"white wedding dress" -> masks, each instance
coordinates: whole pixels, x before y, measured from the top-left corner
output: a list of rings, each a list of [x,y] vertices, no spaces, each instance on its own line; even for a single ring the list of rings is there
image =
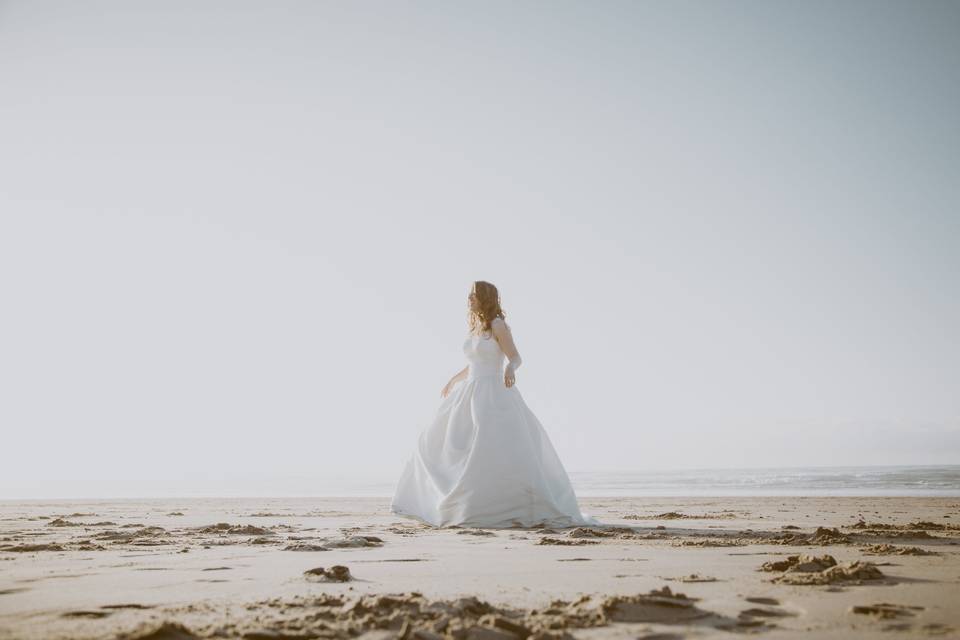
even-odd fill
[[[516,385],[509,388],[504,383],[504,353],[495,337],[469,336],[463,346],[470,368],[467,378],[455,386],[443,400],[431,424],[420,432],[416,449],[404,468],[391,505],[392,513],[413,517],[436,526],[467,526],[489,528],[529,527],[540,525],[559,527],[600,524],[594,518],[582,515],[568,476],[543,427],[524,401]]]

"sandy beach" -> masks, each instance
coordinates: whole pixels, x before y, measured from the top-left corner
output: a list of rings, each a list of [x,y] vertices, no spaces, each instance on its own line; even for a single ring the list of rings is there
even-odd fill
[[[584,509],[606,526],[556,531],[437,529],[391,515],[386,498],[360,498],[6,502],[0,505],[0,638],[326,638],[504,640],[519,638],[704,638],[738,633],[780,637],[836,638],[918,636],[956,637],[960,632],[960,498],[726,497],[722,498],[597,498],[581,500]]]

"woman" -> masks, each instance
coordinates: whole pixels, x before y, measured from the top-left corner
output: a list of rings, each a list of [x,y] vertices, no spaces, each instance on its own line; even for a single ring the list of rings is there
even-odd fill
[[[496,287],[488,282],[476,281],[469,295],[469,334],[463,346],[468,364],[443,387],[441,405],[432,423],[420,433],[417,448],[405,466],[390,508],[396,514],[414,517],[436,526],[454,525],[493,528],[545,526],[560,527],[599,523],[581,514],[569,478],[544,429],[524,401],[515,384],[516,370],[522,362],[505,319]]]

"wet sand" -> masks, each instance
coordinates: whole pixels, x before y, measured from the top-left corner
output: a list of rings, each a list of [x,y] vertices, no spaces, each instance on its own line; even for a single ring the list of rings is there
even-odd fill
[[[356,498],[0,502],[0,639],[61,638],[365,638],[369,640],[491,640],[583,638],[699,639],[749,633],[770,638],[960,637],[960,498],[703,497],[697,498],[583,498],[581,506],[605,526],[564,530],[520,529],[503,530],[437,529],[389,514],[387,499]]]

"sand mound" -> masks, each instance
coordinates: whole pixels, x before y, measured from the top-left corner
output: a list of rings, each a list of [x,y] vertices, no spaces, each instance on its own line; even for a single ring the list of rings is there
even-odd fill
[[[371,547],[378,547],[383,545],[383,541],[380,537],[358,535],[360,536],[350,536],[346,538],[329,540],[323,543],[330,548],[348,548]]]
[[[927,550],[917,547],[902,547],[884,543],[885,544],[875,544],[866,546],[862,548],[862,553],[870,555],[915,555],[917,556],[940,555],[936,552]]]
[[[884,574],[872,563],[859,561],[855,561],[833,567],[825,571],[813,573],[786,573],[782,576],[775,578],[774,582],[797,585],[823,585],[847,582],[861,583],[864,581],[879,580],[884,578]]]
[[[67,549],[60,544],[50,543],[45,544],[31,544],[9,545],[0,548],[0,551],[17,552],[30,552],[53,551],[64,551]]]
[[[330,550],[330,548],[322,544],[305,542],[294,542],[284,547],[283,550],[288,551],[306,551],[310,552],[317,551],[317,552]]]
[[[705,539],[695,539],[697,540],[684,539],[676,542],[671,546],[682,547],[729,547],[744,546],[749,543],[738,539],[710,538]]]
[[[836,528],[817,527],[816,531],[811,535],[809,541],[814,544],[826,545],[833,544],[846,544],[851,542],[850,537],[842,533]]]
[[[553,538],[545,536],[538,540],[537,545],[575,546],[599,544],[599,540],[589,539],[569,539]]]
[[[910,539],[933,540],[942,539],[923,531],[886,530],[865,530],[858,531],[858,535],[870,536],[891,539]]]
[[[869,562],[856,561],[839,565],[831,555],[817,556],[805,555],[790,556],[785,560],[764,563],[760,569],[764,571],[784,571],[783,575],[774,578],[771,582],[794,585],[826,585],[847,582],[860,583],[867,581],[883,579],[884,575],[875,565]]]
[[[82,551],[101,551],[106,550],[106,547],[95,543],[89,540],[82,540],[74,544],[74,549]]]
[[[913,531],[960,531],[960,525],[956,524],[940,524],[928,521],[918,521],[905,524],[879,523],[868,523],[862,519],[853,525],[848,525],[844,528],[849,528],[861,530]]]
[[[852,538],[838,529],[818,526],[813,533],[804,533],[797,531],[766,532],[749,530],[742,532],[742,535],[753,543],[785,545],[818,545],[822,546],[838,544],[849,544],[853,542]],[[797,529],[795,526],[790,529]]]
[[[295,541],[285,547],[284,550],[295,551],[326,551],[339,548],[352,548],[379,547],[383,545],[382,539],[374,536],[350,536],[350,537],[339,539],[322,539],[303,541]]]
[[[710,513],[695,515],[690,515],[672,511],[653,515],[632,515],[624,516],[624,519],[633,520],[666,520],[689,519],[734,519],[738,516],[731,512]]]
[[[813,533],[790,532],[778,531],[755,531],[751,529],[730,532],[730,534],[706,536],[702,534],[698,534],[691,536],[672,536],[679,540],[673,546],[696,546],[705,547],[742,546],[760,544],[785,545],[818,545],[822,546],[840,544],[852,544],[854,539],[835,528],[817,527]]]
[[[845,528],[856,530],[857,534],[876,537],[902,539],[910,539],[941,540],[945,538],[932,535],[927,531],[950,532],[960,531],[960,525],[954,524],[939,524],[928,521],[918,521],[905,524],[877,523],[869,523],[862,520],[853,525],[846,525]]]
[[[141,631],[128,635],[120,636],[119,640],[194,640],[199,637],[183,626],[179,624],[166,622],[157,627],[147,630]]]
[[[620,623],[653,622],[667,624],[701,624],[728,629],[755,627],[757,622],[735,620],[700,609],[695,599],[664,587],[644,594],[613,596],[584,596],[574,601],[555,600],[540,609],[518,609],[494,606],[475,597],[463,597],[452,600],[430,600],[418,593],[388,595],[336,596],[328,594],[267,600],[243,606],[244,615],[216,622],[190,623],[193,630],[172,622],[126,637],[130,640],[184,640],[216,634],[224,637],[253,638],[297,638],[320,637],[336,640],[359,638],[369,640],[570,640],[572,630],[607,626]],[[328,575],[332,569],[317,569],[316,574]],[[180,612],[188,616],[191,608],[185,605]]]
[[[46,526],[55,527],[76,527],[83,526],[82,524],[78,523],[71,522],[62,518],[57,518],[48,522]]]
[[[718,578],[707,576],[702,576],[696,573],[693,573],[688,575],[676,577],[664,577],[665,580],[687,583],[716,582]]]
[[[341,565],[335,565],[327,569],[320,567],[311,569],[304,572],[304,576],[310,581],[323,582],[346,582],[352,580],[353,578],[348,567]]]
[[[460,535],[469,535],[485,537],[497,535],[493,532],[488,530],[480,529],[465,529],[463,530],[458,530],[456,533]]]
[[[577,527],[568,532],[567,536],[571,538],[616,538],[631,537],[634,532],[630,527],[614,527],[604,528],[582,527]]]
[[[195,529],[196,533],[211,534],[238,535],[248,535],[261,536],[276,535],[273,531],[265,528],[252,525],[231,525],[228,523],[217,523],[217,524]]]
[[[404,536],[411,536],[420,534],[429,531],[435,530],[438,528],[425,524],[395,524],[386,529],[388,532]]]
[[[794,555],[788,556],[785,560],[766,562],[759,568],[763,571],[768,571],[784,572],[788,571],[797,572],[815,572],[824,570],[834,566],[837,564],[836,560],[830,555],[817,556],[805,555]]]
[[[50,527],[57,527],[61,528],[66,527],[92,527],[117,526],[115,522],[109,521],[100,521],[92,523],[79,523],[70,521],[63,518],[57,518],[45,524]]]
[[[169,544],[173,544],[173,541],[166,539],[171,536],[164,528],[152,526],[147,528],[141,525],[137,525],[125,531],[121,530],[111,530],[100,532],[92,537],[97,540],[106,541],[116,544],[121,544],[125,543],[140,546],[149,546]],[[120,529],[126,528],[130,525],[126,525]]]

